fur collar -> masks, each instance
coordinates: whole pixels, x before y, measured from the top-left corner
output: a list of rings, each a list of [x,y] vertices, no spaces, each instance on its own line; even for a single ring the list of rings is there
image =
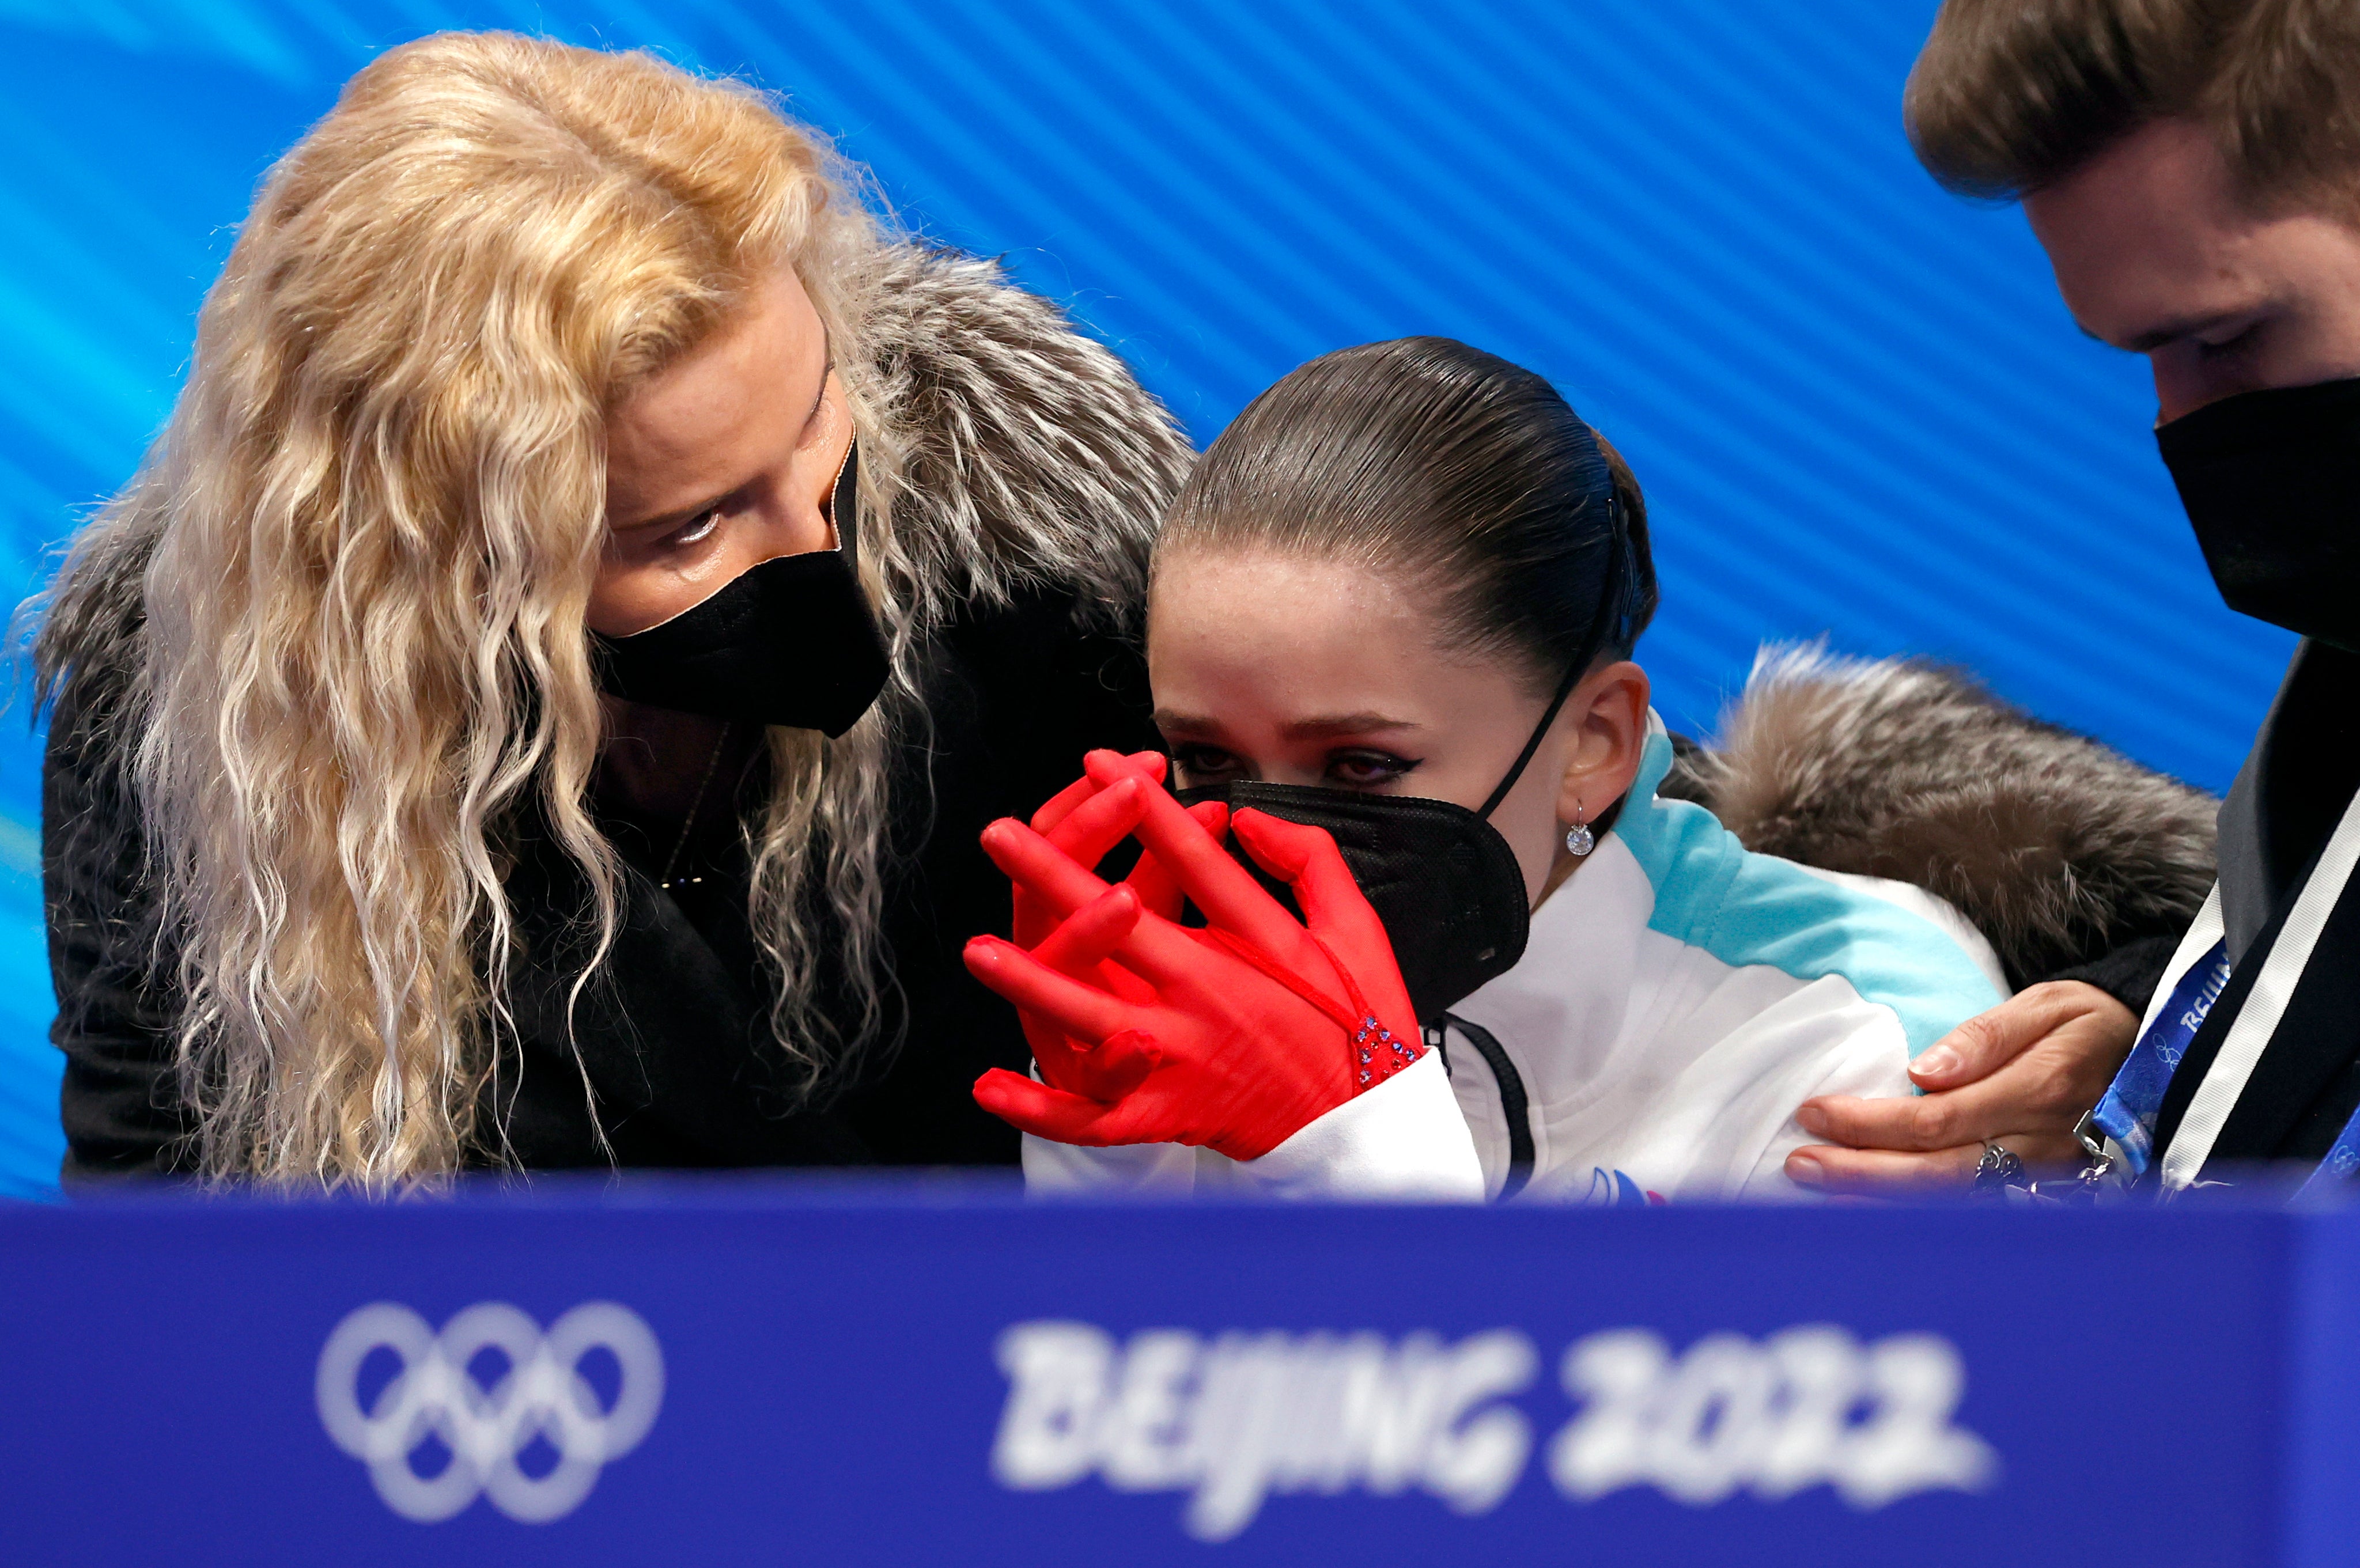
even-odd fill
[[[1961,673],[1912,660],[1856,661],[1807,648],[1765,648],[1713,744],[1685,756],[1662,792],[1707,804],[1748,848],[1818,866],[1912,882],[1949,899],[1991,940],[2015,985],[2026,985],[2137,937],[2180,931],[2195,914],[2214,879],[2215,799],[2136,764],[2091,739],[2028,717]]]
[[[1137,631],[1144,603],[1149,559],[1160,517],[1196,456],[1171,416],[1111,351],[1084,333],[1051,301],[1008,283],[999,264],[920,245],[901,245],[886,250],[865,313],[875,368],[871,387],[898,449],[903,483],[891,522],[908,572],[900,590],[921,623],[940,623],[970,598],[996,605],[1025,589],[1051,585],[1077,591],[1077,615],[1107,628]]]

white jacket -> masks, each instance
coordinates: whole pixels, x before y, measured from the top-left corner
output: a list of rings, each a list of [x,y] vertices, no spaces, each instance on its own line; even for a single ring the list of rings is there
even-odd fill
[[[1944,902],[1915,887],[1820,871],[1747,851],[1701,806],[1655,797],[1673,754],[1658,720],[1623,811],[1575,876],[1535,910],[1527,951],[1514,968],[1458,1004],[1428,1039],[1441,1045],[1411,1069],[1320,1118],[1261,1160],[1243,1163],[1177,1144],[1091,1150],[1024,1138],[1027,1189],[1040,1193],[1114,1188],[1173,1193],[1226,1189],[1343,1197],[1524,1198],[1607,1203],[1797,1195],[1781,1171],[1786,1154],[1812,1140],[1792,1116],[1813,1094],[1898,1095],[1911,1092],[1906,1062],[1961,1021],[1999,1002],[2005,985],[1989,945]]]

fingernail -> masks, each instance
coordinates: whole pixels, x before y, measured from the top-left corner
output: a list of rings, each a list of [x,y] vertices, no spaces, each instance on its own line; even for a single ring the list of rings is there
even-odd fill
[[[1818,1160],[1798,1152],[1789,1156],[1785,1162],[1785,1171],[1790,1180],[1805,1185],[1818,1185],[1823,1183],[1825,1177],[1824,1168]]]
[[[1958,1070],[1962,1063],[1962,1059],[1954,1049],[1938,1044],[1924,1052],[1911,1064],[1911,1072],[1918,1076],[1945,1076]]]
[[[1796,1120],[1808,1131],[1818,1136],[1827,1136],[1830,1125],[1829,1119],[1824,1110],[1815,1105],[1806,1105],[1796,1112]],[[1817,1169],[1815,1160],[1812,1165]]]

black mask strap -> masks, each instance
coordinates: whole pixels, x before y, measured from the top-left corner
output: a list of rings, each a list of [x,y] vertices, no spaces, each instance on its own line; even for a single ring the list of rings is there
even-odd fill
[[[1601,593],[1594,622],[1545,712],[1529,736],[1520,755],[1477,812],[1478,817],[1486,821],[1519,780],[1558,714],[1602,647],[1621,610],[1622,600],[1630,577],[1627,539],[1619,500],[1609,499],[1612,555],[1608,566],[1610,579]]]
[[[848,564],[858,568],[858,439],[847,445],[847,451],[828,495],[826,507],[828,520],[837,535],[837,547]]]

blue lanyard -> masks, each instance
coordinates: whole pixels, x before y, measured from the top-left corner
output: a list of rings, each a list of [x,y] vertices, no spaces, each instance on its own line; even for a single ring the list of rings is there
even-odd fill
[[[2360,1108],[2355,1110],[2330,1150],[2296,1194],[2298,1200],[2318,1197],[2344,1187],[2354,1171],[2360,1169]]]
[[[2172,1075],[2230,976],[2224,942],[2217,943],[2181,976],[2164,1008],[2138,1041],[2090,1118],[2090,1125],[2114,1141],[2134,1178],[2144,1175],[2151,1163],[2154,1126]],[[2360,1110],[2355,1110],[2333,1147],[2296,1194],[2299,1199],[2317,1197],[2341,1188],[2360,1166]]]
[[[2118,1146],[2134,1177],[2144,1176],[2151,1161],[2155,1124],[2172,1075],[2228,980],[2230,965],[2224,942],[2217,942],[2181,975],[2165,1006],[2141,1037],[2088,1120]],[[2347,1157],[2353,1164],[2360,1164],[2360,1133],[2347,1126],[2344,1138],[2355,1143]],[[2344,1142],[2338,1142],[2337,1153],[2344,1153]]]

